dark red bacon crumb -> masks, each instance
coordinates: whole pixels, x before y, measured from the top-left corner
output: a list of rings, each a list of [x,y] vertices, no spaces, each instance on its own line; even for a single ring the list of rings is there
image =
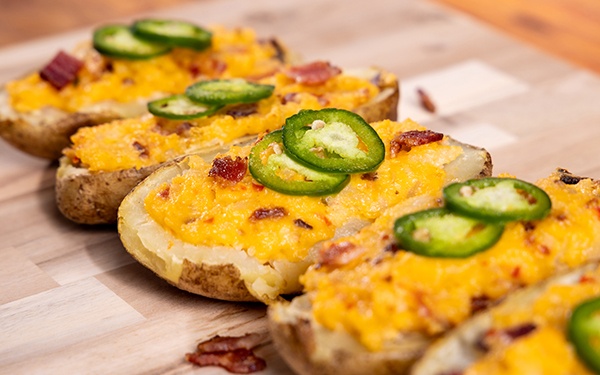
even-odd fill
[[[139,153],[140,155],[140,157],[146,158],[149,156],[149,152],[147,148],[143,145],[140,143],[136,141],[134,141],[132,145]]]
[[[219,366],[233,373],[246,374],[261,371],[266,368],[266,363],[264,359],[256,356],[252,350],[264,341],[265,335],[254,333],[238,337],[224,337],[218,336],[198,344],[196,351],[185,355],[187,361],[199,366]]]
[[[316,61],[304,65],[294,66],[284,71],[284,72],[289,78],[293,79],[298,83],[308,85],[319,85],[324,83],[328,80],[342,73],[340,68],[332,65],[328,62],[322,61]]]
[[[489,297],[485,295],[480,295],[482,296],[476,296],[471,298],[471,312],[472,314],[485,310],[491,306],[493,302]]]
[[[364,248],[356,246],[355,244],[345,241],[346,242],[335,243],[321,250],[319,256],[319,261],[320,265],[331,267],[340,267],[349,263],[360,256],[365,250]]]
[[[247,104],[242,104],[234,106],[230,108],[226,111],[226,114],[231,116],[237,119],[237,118],[244,117],[257,113],[258,107],[257,103],[249,103]]]
[[[226,156],[221,158],[215,158],[211,168],[209,171],[209,177],[218,178],[231,182],[236,183],[240,182],[246,174],[247,170],[247,159],[238,156],[234,159],[230,156]]]
[[[430,130],[413,130],[405,132],[397,134],[391,142],[391,155],[392,157],[402,151],[408,152],[414,147],[442,140],[444,135]]]
[[[370,181],[376,181],[378,178],[377,172],[368,172],[370,173],[365,173],[361,175],[361,179],[363,180]]]
[[[282,207],[275,207],[271,208],[260,208],[254,211],[250,217],[250,221],[256,221],[271,218],[280,218],[285,216],[288,214],[286,209]]]
[[[421,105],[424,109],[431,113],[435,113],[436,111],[436,107],[430,97],[423,89],[419,88],[418,87],[417,92]]]
[[[534,331],[538,327],[532,323],[526,323],[517,326],[502,330],[492,329],[488,330],[477,342],[477,347],[484,351],[489,351],[494,345],[501,344],[508,344],[523,336],[527,335]]]
[[[39,73],[40,77],[58,90],[60,90],[70,83],[74,82],[77,78],[77,74],[83,65],[83,62],[76,58],[62,51],[60,51]]]
[[[301,228],[312,230],[313,228],[314,227],[304,221],[300,219],[296,219],[294,222],[295,225]]]

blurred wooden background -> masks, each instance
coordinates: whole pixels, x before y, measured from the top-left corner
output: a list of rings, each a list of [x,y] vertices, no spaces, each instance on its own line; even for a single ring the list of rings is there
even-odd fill
[[[580,66],[600,73],[600,4],[599,0],[462,0],[433,0],[469,14],[545,51],[571,61]],[[0,47],[62,32],[100,22],[106,22],[140,13],[194,1],[219,1],[217,0],[147,0],[140,2],[117,0],[88,0],[84,1],[66,0],[1,0],[0,15]]]

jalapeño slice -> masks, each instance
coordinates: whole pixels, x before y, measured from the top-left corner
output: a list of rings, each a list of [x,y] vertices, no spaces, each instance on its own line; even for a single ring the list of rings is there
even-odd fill
[[[219,105],[203,104],[193,102],[183,94],[179,94],[163,98],[149,102],[147,106],[149,112],[156,116],[176,120],[187,120],[212,115],[224,106]]]
[[[421,211],[398,218],[394,225],[394,233],[400,247],[405,250],[427,257],[454,258],[463,258],[487,249],[495,244],[500,238],[504,229],[504,225],[484,222],[457,214],[445,208],[435,208]]]
[[[167,53],[172,48],[164,44],[151,42],[137,37],[133,33],[129,27],[124,25],[108,25],[95,30],[93,36],[93,45],[95,49],[104,55],[117,58],[132,59],[146,59]]]
[[[350,178],[348,175],[336,174],[331,174],[310,169],[296,162],[283,152],[282,137],[282,131],[278,130],[268,134],[253,147],[249,156],[249,171],[257,181],[268,188],[284,194],[293,195],[321,196],[335,193],[341,190],[348,182]]]
[[[212,34],[195,24],[183,21],[155,19],[143,19],[135,22],[132,26],[133,33],[139,37],[147,40],[164,44],[176,47],[184,47],[199,50],[205,49],[211,45]]]
[[[568,324],[568,337],[573,344],[580,359],[595,373],[600,374],[600,297],[594,299],[588,300],[578,305],[573,311]]]
[[[548,215],[551,209],[551,201],[546,192],[534,185],[518,179],[489,177],[480,179],[471,180],[461,183],[450,184],[444,190],[444,196],[447,207],[456,212],[482,220],[494,222],[504,222],[516,220],[534,220],[541,219]]]
[[[333,173],[355,173],[372,171],[378,167],[385,158],[385,146],[377,133],[361,116],[349,111],[338,109],[329,108],[320,110],[303,110],[287,119],[283,131],[283,142],[291,157],[312,168]]]
[[[220,104],[252,103],[270,97],[274,90],[275,86],[249,82],[242,79],[231,79],[227,80],[210,80],[198,82],[188,87],[185,92],[190,99],[201,103]]]

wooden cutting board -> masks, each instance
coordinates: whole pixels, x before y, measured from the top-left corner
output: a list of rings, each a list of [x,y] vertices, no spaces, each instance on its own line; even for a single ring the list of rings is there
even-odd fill
[[[434,130],[443,132],[460,140],[488,148],[494,157],[495,173],[509,172],[529,181],[545,176],[559,165],[577,174],[600,178],[600,162],[596,146],[600,136],[600,78],[536,51],[446,8],[420,0],[345,0],[282,1],[276,0],[220,0],[192,4],[156,14],[161,17],[188,19],[206,25],[246,26],[254,28],[260,36],[278,36],[307,61],[322,59],[346,68],[377,65],[396,73],[402,80],[401,118],[412,117]],[[266,332],[264,305],[217,302],[176,290],[133,261],[122,248],[114,227],[81,227],[62,218],[53,203],[55,165],[22,154],[1,142],[0,155],[0,374],[63,373],[136,374],[140,373],[183,374],[224,374],[219,368],[196,368],[184,361],[185,353],[193,351],[196,343],[216,335],[239,335],[249,332]],[[0,50],[0,83],[12,79],[47,61],[60,48],[69,49],[78,41],[89,37],[90,28]],[[286,374],[291,372],[277,355],[268,339],[257,353],[267,359],[267,374]],[[435,115],[421,109],[416,91],[420,88],[426,91],[437,106]]]

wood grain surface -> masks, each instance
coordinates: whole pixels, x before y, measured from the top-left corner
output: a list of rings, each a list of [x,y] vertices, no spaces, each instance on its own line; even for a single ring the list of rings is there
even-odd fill
[[[545,54],[446,7],[418,0],[346,0],[341,8],[336,0],[252,0],[195,1],[161,11],[158,15],[192,20],[204,24],[219,23],[228,26],[250,26],[263,36],[277,35],[307,60],[325,59],[347,68],[376,65],[396,73],[402,80],[401,118],[412,117],[432,129],[489,149],[494,159],[495,173],[508,172],[530,181],[547,175],[559,165],[578,174],[600,178],[600,164],[596,145],[600,135],[600,77]],[[64,373],[121,374],[226,374],[219,368],[196,368],[184,361],[185,353],[193,351],[196,343],[217,334],[232,335],[266,331],[264,305],[217,302],[182,292],[155,277],[126,254],[113,227],[81,227],[62,218],[55,207],[53,190],[56,165],[24,155],[1,142],[0,153],[0,374]],[[0,49],[0,82],[4,82],[42,64],[60,48],[68,48],[89,37],[90,27]],[[267,374],[290,374],[268,339],[257,353],[267,359]],[[438,108],[435,115],[421,109],[416,88],[424,88]]]

